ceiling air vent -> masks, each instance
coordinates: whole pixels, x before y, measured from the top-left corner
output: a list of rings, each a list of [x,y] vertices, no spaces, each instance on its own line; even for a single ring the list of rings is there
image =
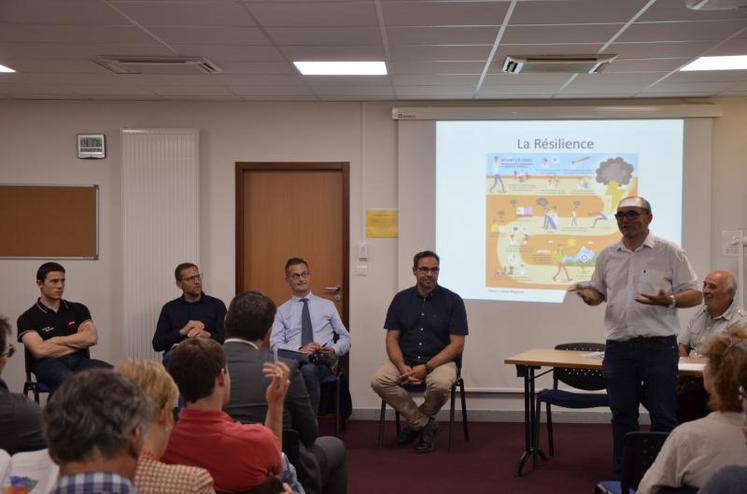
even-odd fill
[[[591,55],[535,55],[507,56],[502,67],[502,71],[508,73],[599,73],[610,62],[616,58],[616,55],[605,55],[593,54]]]
[[[187,57],[177,56],[163,57],[141,56],[99,56],[91,60],[96,63],[118,74],[177,75],[215,74],[222,72],[221,68],[206,58],[202,57]]]

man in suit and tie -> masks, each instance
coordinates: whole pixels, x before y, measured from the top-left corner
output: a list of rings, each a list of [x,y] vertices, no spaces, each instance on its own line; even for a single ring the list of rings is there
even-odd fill
[[[273,353],[269,350],[270,332],[277,309],[270,298],[260,293],[249,291],[237,295],[230,304],[225,322],[226,339],[224,344],[227,366],[232,377],[229,403],[223,408],[231,417],[243,423],[263,422],[267,406],[265,395],[267,384],[264,379],[257,379],[263,363],[273,360]],[[316,413],[312,408],[303,378],[298,370],[298,364],[292,360],[284,360],[290,369],[290,385],[285,398],[283,429],[294,429],[299,435],[300,464],[296,465],[302,485],[308,494],[325,493],[333,494],[346,492],[346,465],[344,444],[338,438],[326,436],[319,437]]]
[[[297,361],[311,400],[313,410],[318,413],[322,379],[330,374],[339,357],[346,355],[351,348],[350,337],[333,302],[327,299],[314,295],[311,291],[311,275],[308,263],[301,258],[293,257],[286,262],[285,269],[286,280],[292,292],[292,297],[278,308],[272,328],[270,344],[279,348],[281,356]]]

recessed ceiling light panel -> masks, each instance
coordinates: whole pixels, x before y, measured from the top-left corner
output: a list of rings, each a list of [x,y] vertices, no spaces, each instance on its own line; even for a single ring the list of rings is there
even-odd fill
[[[682,71],[707,71],[730,70],[747,70],[747,55],[738,55],[736,56],[711,56],[701,57],[680,69]]]
[[[386,64],[382,61],[293,61],[294,64],[303,75],[387,75]]]
[[[14,73],[17,72],[13,69],[9,67],[2,65],[0,65],[0,73]]]

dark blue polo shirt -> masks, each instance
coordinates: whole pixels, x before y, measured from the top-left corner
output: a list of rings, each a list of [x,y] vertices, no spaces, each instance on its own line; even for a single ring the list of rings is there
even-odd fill
[[[224,318],[227,311],[225,305],[221,300],[203,293],[201,297],[197,302],[191,303],[186,301],[183,296],[169,302],[163,306],[152,342],[153,347],[155,351],[168,351],[175,345],[188,338],[178,332],[191,320],[201,321],[213,339],[222,344],[224,340]]]
[[[399,345],[408,366],[412,366],[425,363],[444,349],[450,342],[450,335],[468,335],[468,329],[466,312],[463,300],[458,294],[438,285],[425,298],[419,294],[416,287],[406,289],[396,294],[389,307],[384,327],[388,330],[400,330]]]

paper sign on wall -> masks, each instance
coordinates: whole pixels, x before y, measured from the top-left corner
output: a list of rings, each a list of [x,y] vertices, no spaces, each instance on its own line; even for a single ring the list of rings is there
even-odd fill
[[[398,210],[370,209],[366,213],[366,226],[368,238],[398,238]]]

